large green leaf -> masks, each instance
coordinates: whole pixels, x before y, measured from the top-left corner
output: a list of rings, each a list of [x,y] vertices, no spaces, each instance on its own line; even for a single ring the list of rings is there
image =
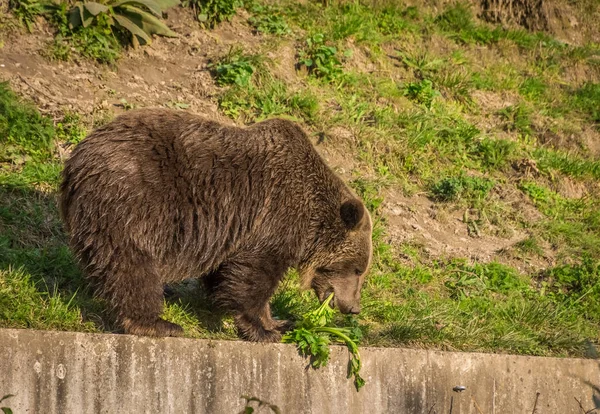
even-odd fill
[[[138,8],[131,6],[124,6],[119,8],[119,13],[125,16],[142,28],[143,31],[148,34],[155,34],[168,37],[177,37],[178,35],[174,32],[163,22],[152,15]]]
[[[155,1],[163,11],[168,9],[172,7],[180,5],[180,0],[155,0]]]
[[[108,12],[109,8],[105,5],[95,2],[91,1],[89,2],[85,2],[83,5],[84,7],[91,15],[96,16],[101,13],[105,13]]]
[[[117,23],[129,31],[135,36],[136,36],[144,41],[144,43],[151,43],[151,36],[142,30],[141,26],[127,17],[122,14],[115,14],[114,17]]]
[[[149,9],[151,13],[158,17],[161,17],[162,13],[160,6],[156,2],[155,0],[117,0],[113,3],[111,3],[111,7],[114,9],[125,6],[144,6]]]
[[[87,28],[92,22],[97,15],[101,13],[105,13],[109,11],[108,7],[102,4],[95,2],[90,2],[82,3],[80,2],[75,4],[73,8],[69,12],[69,22],[71,29],[82,25]]]
[[[180,0],[116,0],[110,3],[111,7],[116,8],[122,6],[144,6],[150,10],[155,16],[160,17],[162,16],[162,11],[163,11],[169,8],[180,4]]]
[[[83,24],[84,17],[83,16],[83,5],[79,3],[74,6],[69,12],[69,24],[71,29],[72,29],[79,26]]]

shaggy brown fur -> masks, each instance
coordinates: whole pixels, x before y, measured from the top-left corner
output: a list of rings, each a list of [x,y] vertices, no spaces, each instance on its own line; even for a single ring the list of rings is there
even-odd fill
[[[130,111],[93,132],[75,148],[64,169],[61,190],[61,213],[70,237],[71,247],[100,293],[112,304],[125,332],[142,335],[178,335],[182,328],[161,319],[164,284],[192,277],[204,276],[217,302],[234,313],[240,336],[252,341],[277,341],[288,324],[272,320],[269,308],[269,300],[287,269],[298,267],[305,287],[312,286],[322,301],[331,292],[335,292],[335,303],[342,312],[358,313],[361,287],[371,259],[371,219],[363,204],[325,164],[301,129],[291,122],[277,119],[262,122],[247,128],[230,127],[179,111],[157,110]]]

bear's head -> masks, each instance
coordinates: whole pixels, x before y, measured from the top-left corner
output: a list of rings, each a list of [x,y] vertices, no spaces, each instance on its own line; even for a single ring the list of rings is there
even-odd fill
[[[336,224],[326,228],[325,233],[335,233],[334,237],[325,237],[321,248],[315,255],[307,268],[300,270],[304,288],[312,287],[322,303],[331,293],[335,293],[331,305],[336,307],[343,313],[359,314],[360,310],[361,289],[370,266],[372,255],[372,221],[369,213],[362,202],[354,197],[341,202]]]

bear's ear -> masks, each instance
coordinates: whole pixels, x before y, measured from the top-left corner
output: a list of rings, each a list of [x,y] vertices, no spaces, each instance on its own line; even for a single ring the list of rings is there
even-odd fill
[[[341,205],[340,212],[341,218],[345,225],[346,229],[351,230],[355,229],[358,225],[363,217],[364,213],[364,206],[359,200],[355,199],[350,200],[346,201]]]

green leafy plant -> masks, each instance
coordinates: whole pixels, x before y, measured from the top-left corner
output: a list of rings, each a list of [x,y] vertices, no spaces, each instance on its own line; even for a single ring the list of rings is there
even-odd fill
[[[488,44],[497,42],[501,36],[503,32],[500,28],[491,29],[487,26],[475,24],[472,11],[470,5],[462,3],[457,3],[449,7],[443,12],[435,18],[434,23],[442,29],[451,38],[462,43],[473,43]]]
[[[131,42],[134,46],[151,43],[153,34],[170,37],[174,37],[178,35],[168,28],[165,23],[160,20],[163,12],[169,8],[180,4],[179,0],[109,0],[101,3],[92,1],[77,2],[70,11],[69,20],[69,25],[71,29],[81,26],[85,28],[95,24],[99,19],[104,18],[110,29],[114,27],[130,33]]]
[[[377,18],[377,27],[380,32],[385,35],[395,35],[407,30],[414,31],[416,26],[416,25],[409,20],[415,20],[418,16],[418,12],[415,6],[411,6],[404,8],[401,6],[394,3],[391,3],[380,9]]]
[[[256,56],[244,55],[241,49],[233,49],[217,64],[210,65],[210,68],[213,68],[217,84],[221,86],[234,84],[243,87],[248,85],[259,63]]]
[[[247,87],[234,86],[226,91],[219,99],[219,108],[227,115],[235,119],[241,117],[248,121],[256,121],[271,116],[290,116],[303,119],[307,122],[314,122],[318,113],[319,104],[316,97],[306,92],[288,92],[286,85],[279,81],[268,81],[260,88],[251,84]]]
[[[309,312],[304,315],[302,320],[296,325],[295,329],[285,334],[281,340],[285,343],[295,343],[303,355],[308,355],[312,356],[312,366],[316,368],[324,366],[328,363],[330,354],[329,345],[332,342],[344,343],[348,348],[350,355],[348,378],[354,375],[354,383],[357,390],[361,388],[365,383],[363,378],[359,374],[361,363],[357,343],[363,335],[358,327],[351,328],[340,328],[331,326],[334,310],[328,305],[333,297],[333,292],[317,309]]]
[[[404,95],[410,99],[415,101],[423,105],[430,109],[433,102],[436,97],[440,96],[440,92],[433,88],[433,83],[429,79],[425,79],[419,82],[410,82],[405,86],[404,91]]]
[[[299,52],[299,63],[307,68],[309,72],[315,76],[331,81],[342,74],[341,63],[337,56],[338,52],[336,47],[326,45],[324,34],[318,33],[306,39],[307,48]]]
[[[582,263],[574,266],[562,265],[542,272],[539,277],[543,282],[544,294],[553,298],[557,301],[568,303],[571,306],[576,306],[581,309],[588,318],[600,311],[600,264],[592,258],[585,255],[582,259]]]
[[[243,2],[239,0],[182,0],[182,6],[191,8],[196,12],[196,16],[199,22],[204,26],[209,28],[213,28],[223,21],[229,21],[236,13],[236,9],[242,6]]]
[[[543,80],[537,77],[533,76],[531,77],[527,77],[519,86],[519,93],[523,96],[531,100],[537,99],[545,93],[547,89],[547,86]]]

